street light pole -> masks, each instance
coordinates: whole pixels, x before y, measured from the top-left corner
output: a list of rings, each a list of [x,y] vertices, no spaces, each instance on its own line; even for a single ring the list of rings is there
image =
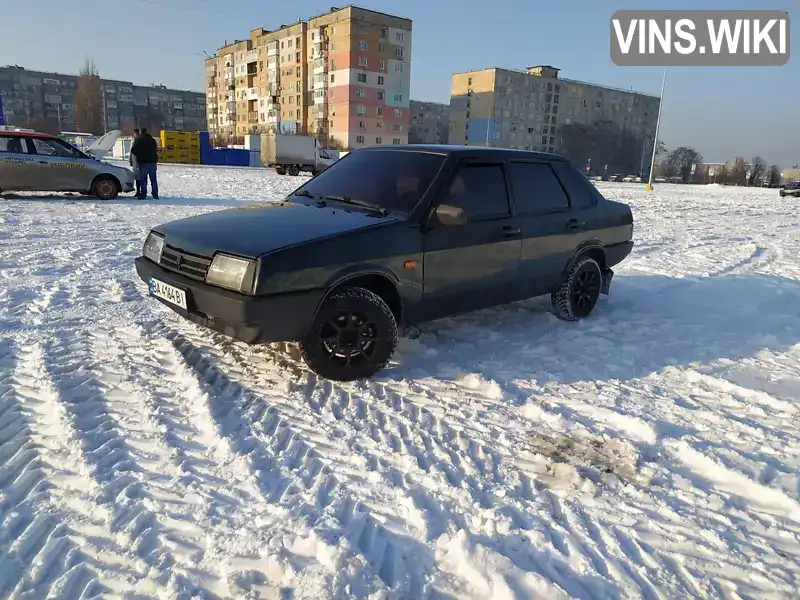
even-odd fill
[[[650,171],[648,185],[644,188],[648,191],[653,191],[653,177],[656,154],[658,147],[660,125],[663,109],[663,102],[665,85],[666,81],[667,67],[665,66],[662,80],[661,93],[659,105],[659,110],[657,118],[656,129],[653,144],[653,151],[651,161]]]

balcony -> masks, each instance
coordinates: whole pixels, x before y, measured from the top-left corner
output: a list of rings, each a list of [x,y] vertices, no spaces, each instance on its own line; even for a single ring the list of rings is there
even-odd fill
[[[259,119],[259,115],[258,112],[249,112],[248,115],[248,123],[258,123]]]
[[[328,100],[327,95],[317,96],[315,94],[314,101],[314,106],[317,107],[324,107],[327,109]]]
[[[267,54],[267,56],[277,56],[279,53],[279,48],[277,42],[273,42],[268,45]]]
[[[247,90],[247,99],[249,100],[253,100],[258,99],[258,87],[252,87]]]
[[[268,94],[271,96],[277,96],[279,93],[279,85],[276,83],[270,83],[267,87]]]
[[[313,75],[319,75],[323,74],[327,72],[327,61],[324,59],[316,59],[313,64]]]

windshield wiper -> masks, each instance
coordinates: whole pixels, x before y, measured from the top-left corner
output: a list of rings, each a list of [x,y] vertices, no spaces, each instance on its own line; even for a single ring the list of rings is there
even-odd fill
[[[349,204],[365,208],[373,211],[385,216],[388,214],[388,210],[384,207],[365,201],[352,198],[348,196],[325,196],[323,200],[330,200],[347,204]]]
[[[327,207],[325,200],[320,196],[313,194],[306,190],[302,191],[292,195],[294,196],[303,197],[307,197],[312,199],[316,201],[317,206],[322,207]]]

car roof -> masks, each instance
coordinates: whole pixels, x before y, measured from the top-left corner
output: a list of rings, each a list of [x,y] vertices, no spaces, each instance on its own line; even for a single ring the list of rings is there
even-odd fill
[[[568,159],[560,154],[514,149],[459,145],[427,144],[407,144],[405,145],[390,145],[372,146],[356,149],[356,151],[409,151],[450,155],[469,155],[470,157],[491,158],[509,157],[516,158],[535,158],[540,160],[559,161],[567,161]]]
[[[45,133],[36,132],[32,132],[10,131],[0,130],[0,135],[10,136],[17,137],[23,137],[43,139],[58,139],[57,136]]]

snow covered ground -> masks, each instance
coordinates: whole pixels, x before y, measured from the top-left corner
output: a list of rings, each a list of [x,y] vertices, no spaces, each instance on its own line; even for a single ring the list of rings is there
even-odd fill
[[[162,200],[105,202],[60,196],[0,198],[0,598],[526,598],[784,598],[800,590],[800,220],[797,202],[771,190],[663,185],[649,194],[636,184],[600,185],[604,193],[634,206],[636,247],[591,319],[575,324],[559,322],[543,298],[428,324],[415,339],[404,338],[392,367],[372,381],[350,385],[318,380],[299,360],[295,347],[247,347],[187,322],[148,298],[131,265],[151,225],[252,200],[275,200],[299,182],[266,170],[164,167],[160,171]]]

